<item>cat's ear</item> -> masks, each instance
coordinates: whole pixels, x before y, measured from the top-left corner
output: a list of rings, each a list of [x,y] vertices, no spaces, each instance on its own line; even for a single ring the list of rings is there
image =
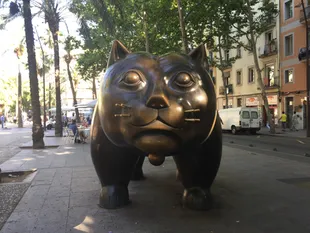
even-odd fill
[[[206,65],[207,60],[206,57],[207,57],[206,52],[205,46],[202,44],[200,45],[196,48],[191,51],[188,55],[195,61],[199,63],[203,66],[205,67]]]
[[[107,65],[107,67],[108,67],[113,64],[117,61],[125,58],[130,52],[120,41],[117,40],[113,41],[113,42],[109,58]]]

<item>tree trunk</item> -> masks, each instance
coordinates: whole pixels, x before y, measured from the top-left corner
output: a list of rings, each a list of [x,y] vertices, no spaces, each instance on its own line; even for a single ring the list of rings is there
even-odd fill
[[[183,15],[182,12],[181,0],[177,0],[179,16],[180,27],[182,36],[183,50],[183,52],[187,54],[188,52],[188,45],[185,26]]]
[[[77,123],[80,123],[80,117],[78,108],[76,108],[77,103],[76,92],[73,82],[72,75],[70,69],[70,67],[69,62],[66,62],[67,66],[67,71],[69,80],[72,93],[73,99],[73,105],[75,108],[76,119]],[[67,55],[70,57],[70,54]]]
[[[228,80],[225,79],[224,72],[223,68],[220,69],[221,72],[224,89],[225,99],[225,107],[228,108],[228,95],[226,89],[227,83],[228,85]],[[222,53],[221,41],[221,37],[219,37],[218,40],[218,44],[219,52],[218,50],[220,61],[220,65],[223,66],[224,64]]]
[[[249,0],[246,0],[247,5],[249,14],[250,35],[250,41],[252,49],[255,67],[258,76],[257,79],[258,83],[261,89],[261,91],[262,99],[264,103],[264,107],[267,117],[268,122],[270,126],[270,133],[275,133],[275,126],[273,120],[272,122],[272,117],[270,113],[268,100],[267,97],[265,90],[265,86],[264,85],[261,71],[258,58],[256,44],[255,36],[253,30],[251,30],[253,27],[254,22],[253,20],[254,18]]]
[[[41,149],[45,147],[44,140],[43,141],[44,134],[40,114],[40,108],[39,93],[36,62],[35,52],[34,41],[32,21],[32,16],[30,6],[30,0],[23,0],[23,6],[24,18],[25,30],[26,40],[28,59],[29,70],[30,88],[31,97],[33,126],[32,129],[33,135],[32,133],[33,147],[35,149]]]
[[[53,26],[57,29],[52,29],[50,26],[50,29],[53,35],[54,49],[54,57],[55,77],[55,82],[56,100],[56,117],[55,132],[55,136],[58,137],[62,137],[62,118],[61,101],[60,82],[60,69],[59,48],[58,37],[59,23],[58,26]]]
[[[145,3],[144,5],[143,16],[143,26],[145,37],[145,46],[146,52],[150,53],[148,52],[150,52],[149,45],[149,37],[148,30],[147,15],[145,7]]]
[[[48,108],[51,109],[51,91],[52,87],[51,86],[51,82],[49,82],[49,87],[48,100]],[[50,113],[49,116],[50,117],[51,117]]]
[[[18,81],[18,92],[17,109],[17,116],[18,124],[18,128],[23,128],[22,110],[22,83],[21,78],[22,80],[20,69],[20,64],[19,64]]]
[[[97,99],[97,95],[96,84],[96,80],[95,75],[92,80],[92,85],[93,99]]]

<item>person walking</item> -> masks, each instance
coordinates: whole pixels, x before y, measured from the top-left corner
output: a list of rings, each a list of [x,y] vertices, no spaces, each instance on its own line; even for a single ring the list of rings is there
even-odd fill
[[[295,110],[294,113],[292,117],[292,124],[290,130],[293,131],[298,131],[297,126],[299,122],[298,121],[299,116],[295,113],[297,112]]]
[[[285,131],[287,122],[287,116],[284,112],[283,110],[281,117],[280,116],[279,120],[281,123],[282,127],[282,131]]]
[[[4,115],[1,115],[0,120],[1,120],[2,130],[4,127],[5,118]]]

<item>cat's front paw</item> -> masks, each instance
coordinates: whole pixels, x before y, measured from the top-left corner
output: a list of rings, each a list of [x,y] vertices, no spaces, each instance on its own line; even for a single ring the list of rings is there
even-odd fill
[[[208,210],[212,208],[213,200],[210,192],[209,189],[203,189],[199,187],[192,187],[194,188],[185,189],[183,195],[182,199],[182,203],[183,207],[184,207],[195,210]]]
[[[129,195],[127,186],[119,185],[109,185],[111,186],[106,186],[102,187],[100,197],[99,206],[106,209],[113,209],[120,208],[127,205],[131,203],[129,199]]]

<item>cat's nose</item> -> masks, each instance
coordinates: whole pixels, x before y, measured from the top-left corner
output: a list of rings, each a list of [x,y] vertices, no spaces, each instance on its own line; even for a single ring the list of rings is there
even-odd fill
[[[169,101],[167,97],[163,94],[157,94],[150,96],[146,103],[146,106],[151,108],[160,109],[169,107]]]

